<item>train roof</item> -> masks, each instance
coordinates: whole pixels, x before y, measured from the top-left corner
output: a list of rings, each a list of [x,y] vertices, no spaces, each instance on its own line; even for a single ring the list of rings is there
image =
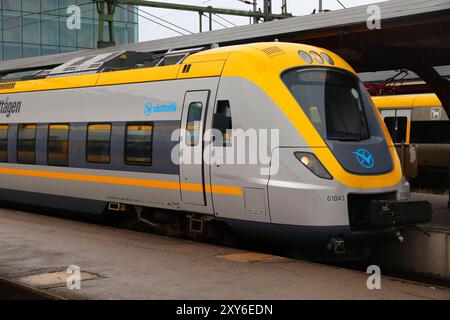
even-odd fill
[[[31,71],[22,71],[10,73],[0,78],[0,93],[12,93],[62,89],[143,82],[221,76],[226,70],[226,75],[239,76],[244,74],[256,77],[262,65],[269,62],[271,68],[279,73],[291,67],[305,65],[331,65],[355,72],[344,60],[328,50],[312,46],[291,43],[273,42],[262,42],[260,43],[246,44],[215,48],[196,48],[177,50],[171,50],[165,53],[141,53],[130,51],[114,52],[105,54],[74,58],[63,64],[51,69],[39,69],[30,74]],[[331,63],[322,58],[322,62],[314,59],[309,62],[303,60],[298,54],[300,50],[307,52],[315,51],[320,55],[324,53],[331,57]],[[224,69],[226,60],[228,67]]]
[[[404,95],[382,96],[372,97],[373,100],[377,108],[381,109],[398,108],[404,108],[427,107],[431,107],[442,106],[442,105],[436,94],[430,93],[428,94],[412,94]]]

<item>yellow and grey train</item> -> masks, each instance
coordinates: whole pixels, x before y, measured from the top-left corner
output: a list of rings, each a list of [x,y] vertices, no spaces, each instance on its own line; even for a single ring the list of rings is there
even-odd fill
[[[395,144],[403,166],[404,173],[408,180],[419,186],[438,187],[448,187],[449,180],[450,140],[450,121],[436,94],[417,94],[386,96],[373,97],[374,103],[379,110]]]
[[[431,216],[430,203],[409,201],[409,187],[402,175],[401,165],[388,131],[365,89],[352,68],[341,58],[328,50],[306,45],[276,42],[232,46],[175,50],[163,53],[118,52],[74,59],[52,69],[14,71],[1,77],[0,88],[0,200],[93,213],[111,214],[130,210],[155,226],[176,224],[183,216],[188,232],[200,234],[216,223],[224,224],[240,235],[259,235],[263,238],[286,239],[299,244],[317,243],[341,253],[345,244],[362,238],[381,235],[392,237],[407,226],[429,221]],[[233,133],[238,130],[278,130],[278,144],[269,146],[269,171],[263,174],[262,163],[216,163],[207,160],[217,153],[234,147]],[[196,150],[205,154],[198,163],[175,162],[173,155]],[[228,142],[207,147],[210,129],[218,129]],[[195,138],[185,142],[181,138],[173,139],[175,130],[184,129]]]

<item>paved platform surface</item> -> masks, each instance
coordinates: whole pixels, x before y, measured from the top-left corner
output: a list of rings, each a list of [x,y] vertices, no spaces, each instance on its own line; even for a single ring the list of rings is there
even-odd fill
[[[450,210],[448,207],[449,196],[447,195],[432,194],[418,193],[411,193],[411,199],[420,201],[423,200],[430,201],[432,205],[433,209],[432,221],[425,226],[432,228],[442,230],[450,231]]]
[[[381,281],[382,290],[368,290],[366,285],[367,277],[365,273],[301,261],[243,251],[236,249],[113,228],[41,215],[4,209],[0,209],[0,276],[17,281],[59,296],[72,299],[450,299],[450,290],[384,277]],[[70,264],[81,267],[83,281],[80,290],[67,290],[65,271]]]

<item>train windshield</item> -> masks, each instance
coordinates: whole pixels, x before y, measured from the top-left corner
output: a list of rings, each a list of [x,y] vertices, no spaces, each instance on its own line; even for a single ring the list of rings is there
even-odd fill
[[[367,123],[365,112],[371,103],[369,98],[361,82],[355,77],[352,74],[331,69],[294,69],[286,72],[282,75],[282,80],[289,89],[296,100],[322,137],[328,140],[351,141],[360,141],[370,138],[369,127]]]

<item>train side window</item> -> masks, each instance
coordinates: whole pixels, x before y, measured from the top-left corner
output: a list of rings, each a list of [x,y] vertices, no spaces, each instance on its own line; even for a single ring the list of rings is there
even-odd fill
[[[217,103],[217,107],[216,111],[214,115],[213,124],[213,128],[221,132],[222,138],[223,146],[231,146],[231,134],[230,130],[232,130],[232,122],[231,109],[230,104],[228,100],[219,100]],[[218,147],[217,143],[214,144]]]
[[[407,130],[407,117],[385,117],[384,120],[385,123],[389,132],[394,143],[399,143],[406,142]]]
[[[48,165],[68,166],[68,155],[69,133],[69,124],[49,124],[48,134],[47,155],[47,159]]]
[[[110,163],[111,135],[111,124],[100,123],[102,124],[89,124],[87,130],[86,158],[86,162],[97,163]]]
[[[125,163],[133,165],[152,165],[152,147],[153,127],[153,123],[129,123],[126,127],[125,150],[124,154],[125,158]]]
[[[186,146],[195,146],[198,144],[200,133],[200,129],[202,110],[203,106],[202,102],[192,102],[189,106],[188,111],[188,115],[186,127]]]
[[[36,132],[37,124],[20,124],[18,128],[17,145],[17,161],[20,163],[35,164],[36,142]]]
[[[8,125],[0,125],[0,162],[7,162],[8,160],[8,149],[7,151],[8,143]]]
[[[411,134],[410,143],[438,144],[450,144],[450,121],[439,121],[433,120],[431,121],[412,121],[411,126]]]

